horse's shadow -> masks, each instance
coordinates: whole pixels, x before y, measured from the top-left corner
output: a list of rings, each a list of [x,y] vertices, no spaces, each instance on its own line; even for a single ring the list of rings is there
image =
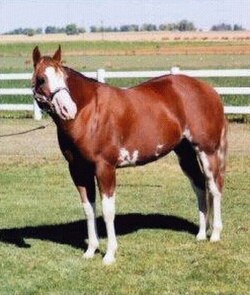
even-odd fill
[[[31,246],[25,242],[25,239],[36,239],[49,241],[61,244],[65,244],[77,248],[86,249],[87,246],[85,240],[87,237],[87,229],[85,220],[81,220],[62,224],[35,226],[30,226],[19,228],[0,229],[0,242],[17,245],[17,247],[28,248]],[[194,235],[198,232],[198,227],[193,223],[185,219],[176,216],[156,214],[149,214],[145,215],[136,213],[131,214],[117,215],[116,214],[115,225],[117,235],[125,235],[141,229],[161,229],[187,232]],[[102,218],[98,216],[97,221],[98,234],[100,238],[106,237],[105,225]]]

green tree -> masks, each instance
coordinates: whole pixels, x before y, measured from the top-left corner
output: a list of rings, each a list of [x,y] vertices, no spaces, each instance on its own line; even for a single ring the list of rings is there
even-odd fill
[[[213,31],[232,31],[232,26],[230,24],[222,23],[221,24],[215,25],[212,26],[210,30]]]
[[[157,31],[157,26],[153,24],[143,24],[140,29],[142,31]]]
[[[178,30],[181,31],[196,31],[196,28],[193,23],[187,20],[181,20],[177,25]]]
[[[65,31],[67,35],[74,35],[79,34],[79,31],[76,25],[76,24],[71,23],[73,24],[68,24],[65,29]]]

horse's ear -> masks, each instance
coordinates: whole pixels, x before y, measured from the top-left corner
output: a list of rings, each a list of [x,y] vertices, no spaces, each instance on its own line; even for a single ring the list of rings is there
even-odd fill
[[[33,64],[35,68],[37,64],[39,62],[41,58],[41,54],[39,49],[38,46],[36,46],[33,51]]]
[[[54,60],[60,63],[61,61],[61,47],[59,44],[59,46],[53,57]]]

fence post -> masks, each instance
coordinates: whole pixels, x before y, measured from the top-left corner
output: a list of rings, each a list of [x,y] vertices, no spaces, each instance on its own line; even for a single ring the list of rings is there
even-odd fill
[[[36,101],[34,99],[33,103],[34,107],[34,119],[37,120],[41,120],[42,118],[42,112],[38,105]]]
[[[175,75],[180,73],[180,68],[178,67],[172,67],[170,70],[170,74]]]
[[[97,72],[97,80],[102,83],[105,83],[105,69],[98,69]]]

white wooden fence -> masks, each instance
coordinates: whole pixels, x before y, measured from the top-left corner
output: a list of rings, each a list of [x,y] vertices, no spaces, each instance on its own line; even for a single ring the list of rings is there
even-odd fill
[[[106,71],[103,69],[99,69],[95,72],[83,72],[82,74],[92,78],[96,78],[100,82],[105,82],[105,79],[110,78],[150,78],[159,76],[167,74],[179,74],[179,73],[194,77],[204,78],[205,77],[250,77],[250,70],[246,69],[238,69],[216,70],[181,70],[177,67],[173,67],[168,71],[139,71],[117,72]],[[34,111],[34,120],[40,120],[42,117],[42,113],[38,106],[34,100],[33,104],[0,104],[0,111]],[[250,95],[250,87],[215,87],[215,89],[219,94],[224,95]],[[32,95],[32,92],[30,88],[0,88],[0,95]],[[225,106],[224,109],[226,114],[250,114],[250,106]],[[0,80],[31,80],[32,74],[28,73],[23,74],[0,74]]]

